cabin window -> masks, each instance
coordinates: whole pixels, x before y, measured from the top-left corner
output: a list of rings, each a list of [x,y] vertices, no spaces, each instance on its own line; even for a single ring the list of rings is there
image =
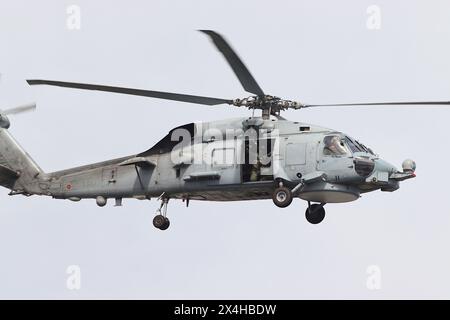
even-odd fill
[[[340,156],[344,155],[349,154],[349,152],[346,145],[344,141],[340,136],[336,135],[331,135],[333,136],[326,136],[323,141],[324,145],[323,154],[329,156]]]

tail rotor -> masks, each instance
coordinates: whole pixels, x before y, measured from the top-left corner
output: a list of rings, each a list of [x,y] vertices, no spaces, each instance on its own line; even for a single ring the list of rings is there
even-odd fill
[[[10,122],[7,116],[8,115],[16,115],[16,114],[28,112],[33,111],[36,109],[36,103],[34,102],[29,102],[31,103],[26,103],[18,106],[4,109],[0,109],[0,128],[8,129],[10,125]],[[1,82],[2,75],[0,72],[0,80]]]
[[[0,110],[0,128],[7,129],[10,127],[10,123],[9,119],[7,115],[16,115],[16,114],[28,112],[33,111],[36,109],[36,102],[31,102],[33,103],[29,103],[15,107],[9,108],[4,110]]]

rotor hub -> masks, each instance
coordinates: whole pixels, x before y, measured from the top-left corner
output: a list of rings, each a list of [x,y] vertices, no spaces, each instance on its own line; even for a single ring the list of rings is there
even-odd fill
[[[268,110],[270,114],[279,114],[281,111],[289,109],[300,109],[305,106],[299,102],[290,100],[286,100],[275,96],[267,95],[262,96],[251,96],[246,98],[233,100],[233,105],[239,107],[246,107],[250,109],[260,109],[264,111]]]

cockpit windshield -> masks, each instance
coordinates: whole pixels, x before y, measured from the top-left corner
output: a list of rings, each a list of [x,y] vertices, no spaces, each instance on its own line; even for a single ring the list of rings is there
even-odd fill
[[[349,147],[353,153],[358,152],[365,152],[375,155],[373,151],[372,150],[356,140],[346,137],[346,142]]]
[[[323,151],[324,155],[333,156],[339,156],[348,154],[349,152],[345,143],[343,139],[338,135],[333,135],[329,136],[326,136],[323,141],[324,141],[324,149]]]
[[[346,140],[347,143],[349,147],[352,152],[353,153],[357,152],[361,152],[365,151],[360,147],[357,144],[347,137]]]
[[[375,155],[373,151],[358,141],[351,138],[347,136],[343,137],[337,134],[333,135],[325,136],[323,141],[324,145],[323,154],[327,156],[338,156],[349,155],[353,153],[361,152],[368,153]]]

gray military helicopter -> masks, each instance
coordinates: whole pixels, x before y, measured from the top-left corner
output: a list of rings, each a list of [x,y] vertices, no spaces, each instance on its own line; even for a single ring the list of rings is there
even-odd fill
[[[121,206],[123,198],[151,199],[156,198],[162,202],[153,220],[154,227],[165,231],[170,224],[167,214],[168,199],[182,199],[188,207],[190,200],[221,201],[272,199],[276,206],[284,208],[290,205],[295,196],[307,201],[306,220],[313,224],[321,223],[325,216],[324,206],[328,203],[342,203],[356,200],[364,193],[378,190],[391,192],[399,189],[399,182],[415,177],[415,163],[411,160],[405,160],[400,171],[374,153],[371,149],[344,133],[335,130],[300,122],[286,120],[280,116],[281,110],[336,106],[427,105],[450,105],[448,101],[359,103],[343,104],[305,104],[268,95],[262,90],[242,61],[220,34],[209,30],[201,30],[210,38],[229,64],[245,90],[255,95],[241,99],[227,99],[91,84],[44,80],[28,80],[29,85],[47,85],[88,90],[93,90],[179,101],[210,106],[225,104],[250,109],[253,113],[251,117],[199,123],[189,123],[173,129],[150,149],[134,155],[45,174],[8,132],[9,122],[5,112],[0,112],[0,185],[10,189],[10,195],[46,195],[58,199],[77,201],[86,198],[96,199],[97,206],[105,206],[108,199],[115,199],[115,204]],[[253,115],[256,110],[261,110],[261,116]]]

